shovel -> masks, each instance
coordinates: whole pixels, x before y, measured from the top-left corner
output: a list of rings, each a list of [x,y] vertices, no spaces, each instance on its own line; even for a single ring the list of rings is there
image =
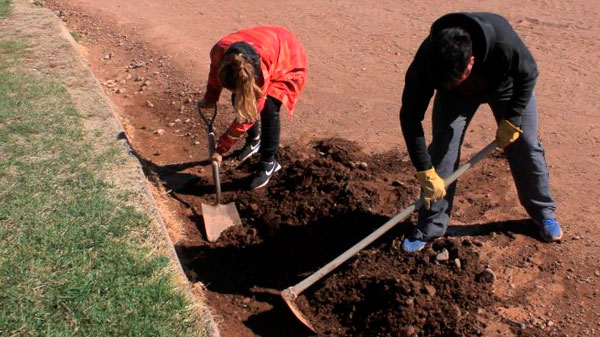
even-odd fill
[[[209,242],[215,242],[223,231],[232,226],[237,225],[241,225],[241,220],[234,202],[226,204],[221,204],[221,188],[219,172],[219,164],[211,160],[213,178],[216,194],[216,199],[213,205],[201,203],[206,235]],[[215,104],[214,112],[209,120],[202,112],[202,108],[198,107],[200,116],[205,123],[207,128],[208,140],[208,146],[209,158],[214,154],[216,139],[213,127],[214,120],[217,114],[217,108]]]
[[[316,332],[315,328],[297,306],[294,302],[301,293],[368,245],[377,239],[409,215],[415,210],[421,207],[423,203],[423,199],[421,198],[412,204],[393,217],[376,230],[317,271],[295,285],[286,289],[281,292],[281,296],[294,315],[307,327],[314,332]],[[496,148],[496,142],[494,141],[476,154],[466,163],[461,166],[447,178],[445,180],[446,187],[451,184],[471,167],[485,157]]]

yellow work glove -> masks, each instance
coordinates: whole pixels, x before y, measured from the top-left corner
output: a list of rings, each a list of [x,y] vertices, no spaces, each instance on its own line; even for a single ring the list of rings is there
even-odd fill
[[[434,168],[430,168],[432,169],[417,172],[415,176],[419,181],[423,191],[424,195],[424,206],[429,210],[431,203],[437,201],[441,199],[446,195],[445,182],[436,172]]]
[[[518,139],[523,132],[520,128],[516,126],[507,120],[503,119],[499,123],[496,135],[496,140],[498,148],[504,148]]]

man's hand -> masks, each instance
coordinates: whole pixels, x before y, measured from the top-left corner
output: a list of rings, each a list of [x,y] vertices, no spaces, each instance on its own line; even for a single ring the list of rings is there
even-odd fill
[[[496,136],[496,140],[498,148],[504,148],[518,139],[523,132],[521,129],[507,120],[503,119],[498,125]]]
[[[217,163],[218,166],[221,166],[222,160],[222,155],[217,152],[214,152],[212,156],[211,155],[211,160]]]
[[[433,167],[431,169],[417,172],[415,176],[419,181],[421,185],[424,195],[424,206],[429,210],[431,203],[437,201],[441,199],[446,195],[445,182],[437,173]]]
[[[198,108],[201,109],[214,108],[216,104],[216,102],[212,102],[206,101],[203,99],[197,102],[197,104]]]

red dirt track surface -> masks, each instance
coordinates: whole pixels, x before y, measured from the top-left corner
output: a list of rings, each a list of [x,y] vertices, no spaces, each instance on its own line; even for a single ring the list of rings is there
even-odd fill
[[[403,236],[415,225],[414,214],[302,294],[296,302],[324,336],[600,336],[600,312],[597,287],[600,278],[598,218],[600,214],[600,118],[598,111],[600,88],[600,2],[579,0],[507,1],[402,2],[394,1],[309,1],[287,2],[188,1],[48,0],[45,5],[56,12],[85,47],[84,56],[113,103],[135,154],[140,158],[189,280],[212,309],[223,337],[254,336],[311,336],[286,308],[278,292],[300,281],[363,238],[417,198],[418,186],[402,140],[398,118],[405,71],[431,24],[438,17],[451,11],[494,11],[508,18],[533,53],[541,73],[537,86],[541,140],[545,148],[559,220],[564,224],[565,235],[561,243],[543,244],[519,203],[503,152],[498,150],[460,178],[448,237],[437,240],[417,255],[405,255],[399,248]],[[280,157],[283,168],[264,190],[248,191],[246,187],[255,159],[238,166],[234,160],[225,160],[222,175],[225,202],[235,201],[244,224],[226,231],[215,244],[205,241],[200,203],[212,200],[213,189],[206,157],[206,133],[193,105],[204,93],[212,44],[227,33],[257,25],[282,25],[294,32],[306,48],[309,61],[308,80],[293,119],[284,116]],[[496,130],[490,108],[482,106],[471,124],[461,153],[465,160],[492,140]],[[233,118],[228,93],[222,94],[216,128],[220,135]],[[424,126],[430,136],[429,111]]]

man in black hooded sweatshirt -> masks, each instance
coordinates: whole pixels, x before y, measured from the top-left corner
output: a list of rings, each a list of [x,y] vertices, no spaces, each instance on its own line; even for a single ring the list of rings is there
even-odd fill
[[[406,73],[400,116],[401,126],[410,157],[417,171],[416,176],[422,187],[424,206],[419,211],[418,223],[414,232],[404,239],[402,247],[405,252],[418,252],[432,239],[445,234],[451,214],[456,182],[445,189],[443,179],[459,167],[461,145],[468,125],[479,106],[485,103],[491,107],[498,125],[496,136],[498,147],[504,148],[517,189],[520,201],[539,229],[542,239],[549,242],[561,240],[562,230],[555,217],[555,204],[550,191],[548,172],[543,149],[537,135],[537,109],[534,88],[538,74],[537,66],[531,54],[506,19],[494,13],[451,13],[440,18],[433,23],[428,37],[423,41]],[[421,122],[434,92],[436,93],[433,108],[433,132],[431,144],[427,147]]]

